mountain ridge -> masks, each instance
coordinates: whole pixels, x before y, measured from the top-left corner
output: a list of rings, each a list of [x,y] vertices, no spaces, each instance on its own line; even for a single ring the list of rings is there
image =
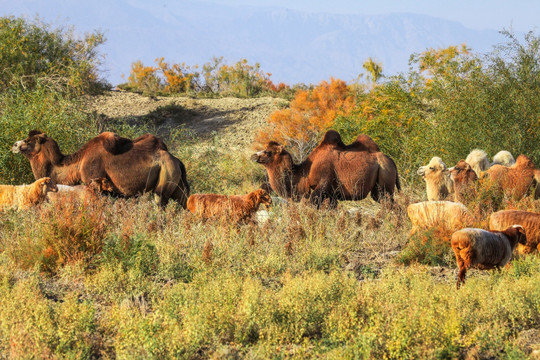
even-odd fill
[[[0,0],[0,14],[32,17],[37,13],[42,20],[58,25],[71,24],[79,33],[95,30],[104,31],[107,41],[100,50],[106,55],[103,69],[105,77],[113,84],[125,82],[132,62],[140,60],[147,65],[153,65],[156,58],[163,56],[167,62],[201,66],[215,56],[222,56],[229,64],[245,58],[251,63],[259,62],[263,71],[271,73],[273,82],[298,83],[316,83],[334,76],[350,82],[363,72],[362,63],[370,57],[381,63],[385,76],[407,71],[410,55],[431,48],[438,48],[465,43],[476,52],[485,53],[504,38],[495,30],[471,30],[457,22],[423,15],[406,13],[393,13],[377,15],[339,14],[308,12],[275,7],[229,6],[199,1],[158,1],[150,3],[137,0],[97,1],[79,4],[64,0],[48,0],[46,4],[38,0],[20,0],[16,2]]]

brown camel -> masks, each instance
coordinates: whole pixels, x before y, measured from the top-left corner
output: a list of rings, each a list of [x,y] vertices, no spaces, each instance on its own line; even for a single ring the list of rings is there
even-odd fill
[[[309,198],[312,203],[320,205],[325,199],[329,199],[332,206],[337,206],[337,200],[362,200],[371,192],[372,199],[381,201],[383,194],[387,193],[392,196],[395,188],[400,189],[400,185],[396,166],[393,160],[381,152],[375,142],[368,135],[360,135],[351,145],[344,145],[338,132],[330,130],[325,135],[321,142],[301,164],[294,164],[291,155],[279,144],[275,142],[268,143],[266,149],[255,154],[251,158],[265,167],[268,173],[270,185],[280,196],[298,200],[303,197]]]
[[[112,132],[105,132],[92,139],[78,151],[70,155],[63,155],[56,141],[39,131],[32,130],[26,139],[16,142],[11,150],[16,153],[21,153],[30,160],[31,167],[35,178],[49,177],[59,184],[70,185],[88,183],[95,178],[107,178],[119,194],[129,197],[153,190],[156,200],[160,206],[165,206],[171,198],[177,201],[185,208],[189,191],[189,185],[186,179],[186,172],[184,164],[178,159],[168,152],[166,145],[160,138],[150,134],[146,134],[134,140],[123,138]]]
[[[521,154],[516,160],[515,164],[509,167],[498,165],[494,165],[488,169],[484,175],[487,177],[490,182],[504,192],[507,196],[510,196],[516,199],[520,199],[536,186],[536,190],[534,194],[534,198],[540,198],[540,170],[536,168],[531,159],[525,155]]]

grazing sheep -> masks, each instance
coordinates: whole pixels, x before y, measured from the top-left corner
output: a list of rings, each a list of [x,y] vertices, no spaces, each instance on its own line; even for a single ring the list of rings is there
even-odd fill
[[[518,156],[515,164],[509,167],[498,165],[494,165],[484,174],[489,180],[490,185],[493,185],[503,191],[507,195],[519,199],[525,196],[534,185],[540,183],[540,170],[536,169],[534,164],[530,158],[522,154]],[[537,186],[535,197],[536,198],[540,196],[539,186]]]
[[[493,161],[490,166],[492,166],[496,164],[508,167],[514,165],[516,161],[510,152],[503,150],[501,151],[500,151],[493,157]]]
[[[482,150],[478,149],[473,149],[466,158],[465,162],[469,164],[474,172],[475,172],[478,177],[480,174],[489,169],[490,165],[486,152]]]
[[[236,195],[231,196],[215,194],[196,194],[192,195],[188,198],[187,205],[188,210],[194,214],[204,219],[215,217],[220,217],[225,216],[238,224],[250,222],[253,222],[253,215],[258,209],[261,203],[268,206],[273,202],[270,196],[264,189],[258,189],[244,196]]]
[[[427,229],[435,227],[439,227],[449,231],[453,232],[464,227],[471,226],[473,222],[473,217],[469,210],[462,203],[447,201],[426,201],[412,204],[407,207],[407,213],[412,224],[411,234],[420,229]]]
[[[524,228],[527,235],[527,243],[524,245],[518,244],[517,251],[522,254],[528,254],[536,251],[540,251],[540,213],[515,210],[503,210],[492,214],[489,219],[489,228],[492,230],[503,230],[514,224],[520,225]]]
[[[451,175],[442,159],[438,157],[433,157],[430,161],[428,165],[422,166],[418,169],[417,174],[423,177],[426,183],[426,187],[427,197],[429,201],[438,200],[444,200],[448,195],[453,194],[454,188],[453,182]]]
[[[0,209],[3,210],[7,208],[24,209],[28,208],[33,205],[36,205],[46,200],[48,193],[58,191],[56,184],[48,176],[35,181],[34,183],[27,185],[0,185]]]
[[[484,270],[488,269],[499,268],[507,264],[511,258],[512,254],[518,243],[526,244],[527,240],[524,228],[520,225],[514,225],[502,231],[491,231],[474,228],[467,228],[457,231],[452,234],[451,245],[454,252],[459,270],[456,286],[459,290],[460,285],[465,282],[466,272],[470,267],[474,267]]]
[[[469,163],[462,159],[453,167],[452,167],[450,172],[454,185],[454,197],[455,201],[463,202],[466,199],[470,199],[474,194],[475,189],[474,186],[474,182],[478,179],[477,174]]]
[[[51,202],[55,202],[64,201],[66,197],[73,194],[73,198],[80,200],[84,200],[91,194],[105,193],[114,194],[115,192],[115,186],[107,179],[103,177],[99,178],[92,179],[88,185],[79,185],[73,186],[57,184],[58,192],[54,193],[48,193],[47,196]]]

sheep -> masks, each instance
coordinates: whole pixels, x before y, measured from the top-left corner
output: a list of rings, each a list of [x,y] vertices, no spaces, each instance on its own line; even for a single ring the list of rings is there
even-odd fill
[[[524,228],[520,225],[513,225],[503,231],[492,231],[475,228],[466,228],[453,233],[451,239],[451,246],[454,252],[459,270],[456,284],[456,288],[459,289],[460,285],[465,282],[466,272],[468,268],[475,267],[484,270],[488,269],[499,268],[507,264],[511,258],[512,254],[518,243],[525,245],[527,241]]]
[[[433,157],[430,161],[428,165],[422,166],[418,169],[417,174],[424,177],[426,184],[427,197],[429,201],[438,200],[444,200],[449,195],[453,194],[454,190],[453,180],[445,164],[440,157]]]
[[[115,189],[112,183],[107,179],[103,177],[91,179],[89,185],[77,185],[73,186],[57,184],[58,192],[54,193],[48,193],[47,196],[50,201],[55,202],[63,201],[72,194],[74,198],[81,201],[87,198],[90,194],[105,193],[115,193]]]
[[[469,164],[478,177],[485,171],[489,169],[490,165],[486,152],[482,150],[478,149],[473,149],[466,158],[465,162]]]
[[[459,202],[443,201],[426,201],[424,202],[410,204],[407,208],[407,213],[412,225],[411,234],[420,229],[427,229],[435,227],[439,227],[447,231],[453,232],[464,227],[473,225],[473,216],[466,206]]]
[[[502,210],[490,215],[489,220],[489,226],[490,230],[503,230],[514,224],[520,225],[525,229],[527,236],[527,244],[525,245],[518,244],[517,249],[518,253],[524,254],[528,254],[536,251],[540,251],[540,213],[515,210]]]
[[[253,219],[253,215],[258,209],[261,203],[268,206],[273,202],[270,196],[264,189],[258,189],[246,195],[234,195],[230,196],[215,194],[194,194],[189,197],[187,203],[187,207],[190,212],[204,219],[223,216],[229,218],[235,223],[240,224],[251,222],[255,222]]]
[[[8,208],[20,209],[26,209],[33,205],[36,205],[46,200],[48,193],[58,191],[57,184],[48,177],[37,179],[34,183],[27,185],[0,185],[0,209],[4,210]]]
[[[508,167],[514,165],[516,161],[515,160],[513,156],[510,152],[503,150],[497,153],[493,158],[493,162],[489,165],[492,166],[496,164]]]

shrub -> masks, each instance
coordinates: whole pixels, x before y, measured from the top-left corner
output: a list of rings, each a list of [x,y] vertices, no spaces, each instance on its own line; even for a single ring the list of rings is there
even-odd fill
[[[337,116],[346,116],[354,109],[355,101],[346,83],[342,80],[331,78],[329,82],[323,81],[312,90],[298,90],[289,108],[276,111],[268,119],[269,126],[258,133],[255,141],[260,145],[266,144],[269,140],[277,141],[292,148],[292,152],[299,159],[303,159],[318,143],[322,134],[333,126]]]
[[[28,21],[23,18],[7,17],[0,17],[0,43],[4,46],[0,47],[0,66],[3,70],[0,74],[0,93],[16,86],[25,89],[32,89],[40,85],[54,92],[77,94],[100,91],[106,84],[99,79],[98,68],[101,62],[96,48],[105,41],[104,35],[98,32],[90,33],[79,39],[74,34],[73,29],[55,28],[38,20]]]
[[[433,266],[448,266],[453,263],[453,253],[450,246],[451,232],[445,229],[436,227],[425,231],[421,230],[417,231],[409,237],[408,242],[401,252],[398,257],[398,262],[407,265],[414,263],[418,263]]]

